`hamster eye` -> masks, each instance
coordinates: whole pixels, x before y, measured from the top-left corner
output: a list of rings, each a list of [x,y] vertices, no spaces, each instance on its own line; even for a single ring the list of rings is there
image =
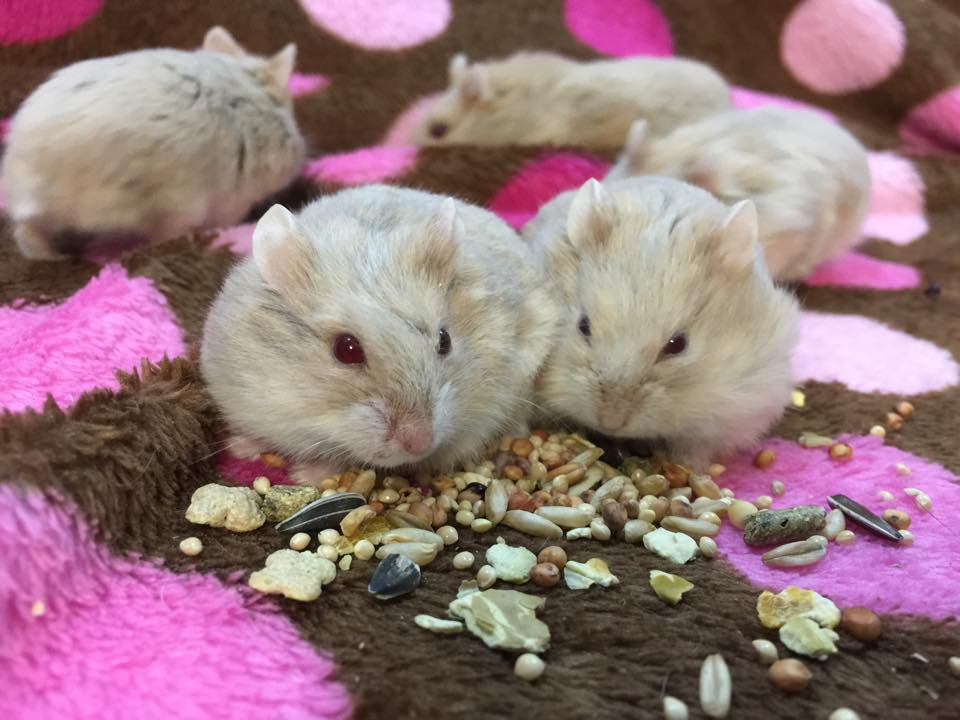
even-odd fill
[[[687,344],[687,338],[685,333],[681,332],[673,335],[664,346],[661,352],[662,355],[667,356],[677,355],[683,353]]]
[[[438,139],[444,137],[448,131],[448,125],[442,122],[438,122],[430,125],[429,132],[431,136]]]
[[[335,339],[333,348],[334,355],[338,361],[346,365],[365,364],[365,354],[362,346],[358,339],[351,335],[347,334],[341,334]]]
[[[452,347],[452,340],[446,328],[440,328],[437,349],[437,353],[442,356],[448,355]]]
[[[578,329],[581,335],[586,338],[591,338],[591,325],[589,317],[585,314],[582,314],[578,322]]]

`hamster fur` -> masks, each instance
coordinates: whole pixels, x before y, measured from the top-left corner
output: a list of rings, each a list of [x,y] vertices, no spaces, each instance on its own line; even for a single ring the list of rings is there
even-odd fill
[[[731,107],[729,89],[722,77],[709,67],[694,60],[637,58],[580,62],[547,52],[520,52],[504,59],[469,64],[464,54],[455,56],[449,64],[449,87],[415,130],[413,141],[418,144],[533,145],[541,144],[622,147],[632,122],[639,117],[649,120],[652,133],[663,134],[679,125]]]
[[[59,259],[55,236],[61,233],[130,233],[163,240],[199,228],[234,224],[241,221],[254,203],[286,186],[298,172],[306,150],[295,121],[287,83],[294,66],[296,47],[291,44],[269,59],[247,54],[225,30],[216,26],[207,33],[202,51],[190,52],[172,49],[146,50],[79,62],[58,71],[27,98],[12,120],[2,167],[2,180],[18,246],[25,256],[36,259]]]
[[[275,450],[296,463],[300,481],[315,481],[351,465],[442,470],[479,455],[491,441],[523,425],[531,407],[533,381],[556,332],[557,304],[537,270],[531,252],[512,229],[490,212],[453,199],[414,190],[373,185],[344,191],[309,204],[297,218],[277,204],[256,224],[252,255],[231,272],[207,319],[201,356],[202,372],[232,431],[262,448]],[[336,358],[337,338],[350,334],[362,345],[365,363],[345,364]],[[442,330],[448,334],[449,350],[444,356]]]
[[[809,275],[819,264],[846,251],[856,243],[869,206],[871,183],[865,148],[848,132],[811,111],[764,106],[757,109],[725,112],[679,128],[661,139],[648,138],[642,119],[632,129],[624,152],[608,176],[609,180],[640,174],[666,175],[699,185],[729,205],[748,198],[754,201],[759,216],[760,238],[769,270],[776,280],[799,281]]]
[[[611,436],[649,440],[664,444],[668,457],[699,470],[726,454],[751,446],[781,415],[792,388],[790,358],[797,334],[798,308],[794,297],[775,286],[764,267],[758,243],[755,211],[749,200],[728,208],[703,190],[673,179],[650,177],[600,183],[591,179],[579,191],[564,193],[545,205],[523,232],[564,297],[559,339],[537,379],[537,402],[557,415]]]

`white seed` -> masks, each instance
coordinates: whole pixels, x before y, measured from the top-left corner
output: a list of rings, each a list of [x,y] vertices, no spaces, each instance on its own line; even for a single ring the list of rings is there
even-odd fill
[[[636,544],[642,542],[643,536],[650,532],[654,531],[654,526],[648,521],[640,519],[636,519],[627,521],[623,528],[625,541],[629,543]]]
[[[752,644],[757,653],[758,658],[760,662],[766,665],[771,665],[779,659],[777,647],[774,643],[766,639],[754,639]]]
[[[603,542],[609,541],[611,537],[611,533],[610,529],[601,518],[594,518],[589,525],[593,539]]]
[[[297,532],[289,539],[289,547],[294,550],[301,551],[305,549],[309,544],[311,539],[309,534],[302,532]]]
[[[394,543],[425,543],[434,545],[438,552],[444,547],[443,539],[436,533],[418,528],[410,527],[401,527],[392,529],[381,536],[380,543],[384,545]]]
[[[778,497],[783,495],[786,491],[786,486],[782,481],[778,480],[774,480],[771,484],[771,491],[772,495]]]
[[[595,508],[600,508],[604,500],[608,498],[615,498],[619,496],[623,489],[625,484],[629,479],[623,476],[617,476],[605,482],[605,483],[598,488],[591,499],[590,503]]]
[[[488,589],[493,585],[497,578],[496,571],[491,565],[483,565],[479,570],[476,577],[479,588],[482,590]]]
[[[354,546],[354,553],[357,559],[363,561],[369,560],[373,555],[375,551],[375,547],[369,540],[361,539]]]
[[[689,501],[692,497],[692,488],[684,486],[686,487],[671,488],[667,493],[667,497],[670,499],[685,499]]]
[[[721,519],[716,513],[708,511],[701,514],[696,518],[701,521],[709,522],[715,525],[721,525]]]
[[[353,555],[344,555],[340,560],[338,564],[340,570],[346,572],[351,568]]]
[[[759,509],[768,509],[771,507],[773,500],[771,496],[767,495],[761,495],[756,498],[753,504]]]
[[[475,557],[472,552],[464,551],[455,555],[452,562],[455,569],[460,570],[465,570],[472,567],[475,561]]]
[[[436,529],[436,534],[440,536],[445,546],[451,545],[455,543],[459,540],[459,534],[456,528],[450,525],[446,525]]]
[[[182,553],[189,556],[195,556],[201,553],[203,549],[202,541],[196,537],[188,537],[180,542],[179,547]]]
[[[751,503],[741,500],[734,500],[729,509],[727,515],[730,522],[736,528],[743,529],[747,517],[757,512],[758,508]]]
[[[470,510],[461,510],[456,513],[455,520],[458,524],[465,527],[469,527],[475,518],[475,515]]]
[[[895,464],[896,471],[902,475],[910,475],[912,471],[904,462],[899,462]]]
[[[259,476],[253,481],[252,486],[255,491],[261,495],[265,495],[271,486],[271,481],[266,476]]]
[[[715,557],[717,553],[717,545],[714,539],[708,536],[702,536],[698,543],[701,554],[707,559],[711,559]]]
[[[661,522],[661,527],[674,532],[679,532],[689,536],[696,540],[704,536],[714,537],[719,533],[720,529],[719,525],[708,521],[701,520],[697,520],[675,516],[667,516]]]
[[[914,545],[915,535],[910,531],[905,529],[899,531],[901,535],[901,539],[899,542],[900,545],[908,547]]]
[[[558,539],[563,537],[563,530],[554,523],[536,514],[522,510],[510,510],[504,515],[503,524],[514,529],[535,537],[543,537],[549,539]]]
[[[844,530],[839,532],[835,540],[838,545],[846,546],[854,543],[856,539],[856,536],[854,532],[849,530]]]
[[[835,710],[831,713],[828,720],[860,720],[860,716],[854,711],[848,708],[843,707]]]
[[[881,425],[874,425],[869,429],[869,434],[876,437],[885,437],[886,433],[886,429]]]
[[[335,529],[329,528],[320,532],[318,536],[319,543],[322,545],[334,545],[338,543],[341,537],[340,533]]]
[[[922,493],[922,491],[916,488],[909,487],[904,489],[904,493],[909,496],[914,497]]]
[[[321,492],[321,498],[326,498],[334,495],[337,494],[337,490],[331,489],[333,488],[329,488]]]
[[[950,670],[954,676],[960,677],[960,656],[954,656],[949,658],[948,663]]]
[[[890,492],[886,490],[882,490],[877,492],[877,497],[885,502],[891,502],[895,499],[894,495]]]
[[[721,654],[714,654],[707,657],[702,664],[699,680],[699,693],[701,708],[708,717],[715,718],[726,718],[730,709],[732,690],[732,680],[726,663]]]
[[[526,681],[531,682],[539,678],[543,673],[546,666],[543,660],[536,655],[529,653],[523,653],[515,660],[514,671],[516,676]]]
[[[391,554],[397,554],[402,555],[412,560],[420,566],[425,566],[434,560],[440,549],[435,543],[409,542],[399,542],[383,545],[376,551],[376,557],[382,560]]]
[[[825,523],[823,531],[823,535],[829,540],[835,540],[838,534],[845,529],[845,518],[841,510],[837,509],[833,509],[826,514]]]
[[[725,498],[735,498],[735,493],[732,489],[724,486],[721,490],[721,496]]]
[[[488,531],[493,527],[493,523],[489,519],[483,518],[475,518],[470,526],[473,531],[479,533],[484,533]]]
[[[689,714],[687,706],[683,701],[671,696],[664,696],[663,703],[664,716],[665,720],[688,720]]]
[[[537,509],[535,514],[546,519],[559,526],[566,529],[584,527],[590,524],[593,513],[589,514],[583,512],[577,508],[558,506],[544,506]]]
[[[817,535],[802,541],[788,543],[777,547],[769,551],[762,556],[763,563],[769,566],[778,567],[796,567],[808,565],[818,562],[827,554],[827,541],[824,537]]]
[[[641,507],[637,515],[637,519],[644,521],[648,523],[653,523],[656,519],[656,512],[649,508],[645,507]]]
[[[322,545],[317,549],[317,554],[326,559],[332,562],[336,562],[339,556],[337,549],[331,545]]]
[[[32,617],[39,617],[43,616],[46,612],[46,607],[44,601],[38,599],[32,603],[30,612]]]
[[[509,499],[509,494],[503,481],[494,479],[488,485],[485,495],[485,517],[494,525],[499,524],[507,511]]]
[[[592,532],[590,527],[584,527],[582,528],[574,528],[567,531],[565,537],[568,540],[588,539],[592,538]]]
[[[929,496],[921,492],[915,496],[914,500],[917,507],[921,510],[928,512],[932,509],[932,502]]]
[[[734,501],[729,498],[723,498],[716,500],[704,497],[699,497],[692,503],[691,508],[695,515],[699,516],[707,512],[711,512],[717,515],[725,515]]]

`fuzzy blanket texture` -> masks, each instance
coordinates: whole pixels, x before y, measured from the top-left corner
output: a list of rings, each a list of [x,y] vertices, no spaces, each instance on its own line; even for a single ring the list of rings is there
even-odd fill
[[[721,651],[732,669],[734,718],[826,718],[839,706],[854,708],[862,718],[960,718],[960,680],[948,671],[948,657],[960,654],[960,448],[958,444],[960,328],[960,248],[958,242],[960,171],[960,6],[951,0],[461,0],[165,0],[6,0],[0,4],[0,117],[7,117],[53,70],[78,60],[148,47],[196,48],[208,27],[221,23],[254,52],[272,52],[291,40],[299,46],[295,112],[312,150],[301,179],[278,199],[295,210],[317,194],[380,180],[449,193],[492,209],[518,228],[556,193],[603,174],[612,156],[585,148],[415,149],[405,139],[431,97],[445,86],[448,59],[459,50],[478,60],[523,49],[550,49],[578,58],[682,55],[710,62],[729,79],[741,108],[771,103],[815,107],[856,134],[870,150],[872,205],[859,248],[820,269],[797,291],[805,308],[794,368],[807,403],[788,412],[767,443],[779,453],[773,470],[754,469],[748,454],[731,462],[722,482],[747,498],[767,493],[774,477],[789,489],[773,506],[825,502],[826,495],[842,491],[877,511],[896,505],[911,510],[916,543],[902,548],[859,531],[855,545],[834,548],[819,565],[791,570],[769,568],[726,527],[719,538],[720,559],[683,568],[696,587],[676,608],[661,604],[646,584],[650,568],[672,568],[637,546],[579,541],[568,546],[574,560],[602,556],[622,580],[619,588],[524,590],[549,596],[543,616],[553,633],[546,674],[532,685],[514,678],[511,657],[487,649],[471,635],[435,636],[412,625],[418,612],[442,616],[464,574],[453,569],[449,550],[426,568],[422,588],[398,601],[380,602],[365,592],[373,563],[357,563],[311,604],[261,596],[246,589],[245,578],[286,541],[268,527],[245,535],[189,524],[183,516],[194,488],[209,482],[249,483],[259,473],[284,482],[284,472],[216,452],[223,429],[193,361],[207,307],[232,264],[249,249],[251,224],[129,251],[116,257],[59,264],[28,263],[16,254],[5,221],[0,232],[0,711],[4,718],[612,718],[661,717],[661,694],[680,696],[698,719],[697,678],[703,657]],[[869,646],[842,635],[839,655],[816,664],[810,689],[792,697],[772,688],[750,640],[776,635],[760,626],[753,607],[762,588],[779,590],[790,584],[816,589],[843,607],[862,604],[882,613],[886,632]],[[855,452],[845,464],[795,442],[801,430],[845,437]],[[867,433],[902,398],[916,405],[915,417],[883,439]],[[458,546],[479,553],[496,539],[464,530]],[[919,512],[904,491],[919,486],[933,499],[932,513]],[[177,543],[191,534],[203,539],[204,553],[186,558]],[[531,540],[505,531],[505,538],[530,546]]]

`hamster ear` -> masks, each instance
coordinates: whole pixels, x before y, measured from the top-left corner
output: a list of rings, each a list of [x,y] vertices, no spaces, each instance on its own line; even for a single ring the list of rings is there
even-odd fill
[[[602,184],[595,179],[589,179],[577,192],[568,211],[566,226],[567,234],[573,246],[580,250],[601,246],[605,241],[615,220],[616,215],[612,197]]]
[[[271,83],[282,89],[286,88],[291,75],[294,69],[297,55],[297,46],[291,42],[267,61],[266,69],[267,75]]]
[[[252,243],[252,255],[256,266],[261,276],[268,285],[279,292],[283,292],[292,288],[303,275],[307,261],[306,254],[306,244],[300,233],[298,224],[294,215],[282,205],[274,204],[260,219],[254,229]]]
[[[460,75],[457,86],[464,102],[468,104],[486,101],[492,98],[493,94],[487,70],[483,67],[475,64],[471,66],[467,66]]]
[[[244,56],[246,53],[245,49],[240,45],[226,29],[220,26],[213,26],[206,34],[203,43],[203,49],[206,50],[234,56]]]
[[[412,243],[410,257],[412,264],[427,276],[439,282],[446,282],[452,275],[454,260],[458,250],[457,238],[462,234],[462,225],[458,217],[456,201],[452,198],[445,198],[434,211],[428,221],[424,232],[419,234]]]
[[[469,66],[469,62],[467,56],[461,52],[452,57],[449,63],[448,68],[449,81],[451,85],[459,85],[465,73]]]
[[[722,224],[717,243],[717,257],[718,265],[729,274],[738,276],[748,274],[753,266],[758,252],[758,218],[754,203],[750,200],[743,200],[734,205],[729,211]]]

